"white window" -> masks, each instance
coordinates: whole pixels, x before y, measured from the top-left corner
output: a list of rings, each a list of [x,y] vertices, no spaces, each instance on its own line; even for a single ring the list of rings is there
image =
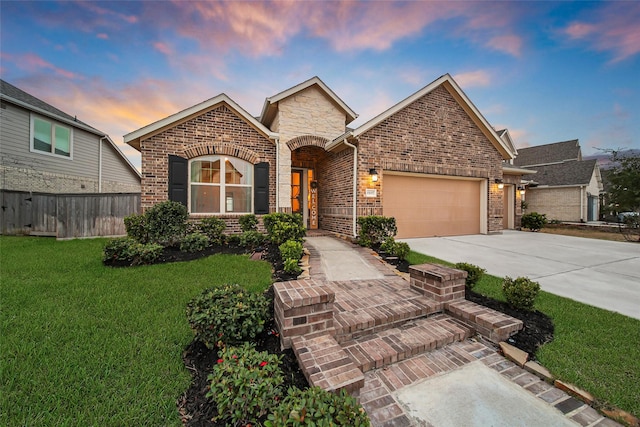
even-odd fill
[[[190,160],[190,189],[189,193],[190,199],[189,204],[191,213],[221,214],[226,213],[239,213],[243,214],[252,213],[253,193],[253,164],[237,158],[220,156],[206,156]]]
[[[64,157],[71,158],[72,152],[72,145],[73,133],[71,128],[46,119],[33,115],[31,117],[31,151],[34,152],[46,153]]]

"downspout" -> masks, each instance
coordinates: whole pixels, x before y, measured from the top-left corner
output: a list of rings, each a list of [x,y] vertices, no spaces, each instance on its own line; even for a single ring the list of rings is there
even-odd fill
[[[99,183],[98,188],[98,193],[102,193],[102,150],[103,140],[107,138],[107,136],[104,136],[100,138],[99,143],[99,156],[98,179]]]
[[[276,163],[275,167],[276,179],[276,192],[275,196],[276,200],[275,213],[279,212],[279,187],[280,177],[279,154],[279,137],[275,137],[274,140],[275,140],[276,148]]]
[[[584,192],[585,186],[580,186],[580,222],[586,222],[584,219],[584,196],[585,190]]]
[[[353,220],[353,237],[355,238],[357,235],[357,225],[356,216],[357,212],[356,208],[357,196],[357,176],[358,178],[357,169],[357,147],[354,145],[348,142],[346,138],[344,140],[344,144],[349,147],[353,148],[354,152],[354,156],[353,189],[353,208],[352,212]]]

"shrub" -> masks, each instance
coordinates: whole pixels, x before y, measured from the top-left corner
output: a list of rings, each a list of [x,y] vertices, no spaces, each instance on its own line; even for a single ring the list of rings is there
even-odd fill
[[[544,227],[547,223],[546,214],[540,214],[536,212],[532,212],[522,216],[521,221],[522,227],[530,229],[532,231],[538,231]]]
[[[288,273],[297,275],[301,273],[302,271],[298,264],[298,260],[296,259],[285,259],[284,262],[284,268],[283,266],[284,271]]]
[[[302,256],[303,250],[303,246],[300,242],[293,240],[288,240],[279,246],[280,253],[283,260],[290,259],[295,259],[297,262]]]
[[[103,262],[127,262],[131,265],[135,265],[150,264],[156,261],[162,254],[164,248],[160,245],[151,243],[147,244],[140,243],[129,237],[122,238],[110,239],[104,247]]]
[[[239,245],[252,250],[264,243],[266,239],[266,235],[263,234],[257,231],[245,231],[239,235]]]
[[[302,241],[306,233],[306,230],[303,225],[302,216],[298,214],[272,213],[263,216],[263,222],[267,232],[270,241],[274,244],[278,246],[288,240]]]
[[[200,231],[208,237],[211,244],[219,245],[224,243],[224,237],[223,233],[226,228],[226,223],[222,219],[215,217],[209,217],[201,220],[199,227]]]
[[[388,237],[380,246],[380,250],[383,251],[391,256],[397,257],[401,260],[406,260],[410,252],[410,248],[408,244],[404,242],[396,242],[393,237]]]
[[[465,282],[467,288],[472,289],[479,281],[483,276],[486,270],[478,266],[469,263],[462,262],[454,264],[454,268],[468,272]]]
[[[510,277],[505,277],[503,283],[502,288],[505,298],[509,304],[517,308],[527,310],[532,310],[537,296],[539,292],[540,288],[539,284],[525,277],[519,277],[515,279],[511,279]]]
[[[395,218],[391,217],[375,216],[365,216],[357,218],[357,222],[360,227],[360,234],[358,239],[358,243],[363,246],[370,247],[374,247],[379,245],[390,237],[394,237],[397,233],[397,228]]]
[[[209,238],[205,235],[199,232],[195,232],[186,235],[183,239],[180,245],[180,250],[183,252],[197,252],[202,251],[208,247],[209,243]]]
[[[203,342],[207,347],[212,348],[222,343],[227,344],[234,344],[252,340],[263,330],[269,304],[266,298],[261,294],[250,293],[236,284],[229,284],[221,287],[205,289],[201,294],[190,301],[187,306],[187,317],[191,327],[194,331],[197,339]]]
[[[282,394],[280,387],[283,380],[282,372],[279,367],[281,357],[265,352],[258,352],[250,344],[246,343],[242,346],[224,348],[219,354],[219,358],[213,368],[213,372],[208,377],[210,384],[210,391],[205,395],[216,403],[219,415],[215,420],[228,420],[226,425],[245,425],[258,422],[259,418],[269,413],[278,403]]]
[[[288,395],[283,401],[269,416],[264,426],[270,427],[291,426],[315,426],[319,427],[330,426],[369,426],[370,422],[366,413],[360,404],[343,389],[338,395],[316,387],[312,387],[303,391],[296,389],[289,389]]]
[[[166,246],[171,246],[181,241],[186,229],[186,222],[188,215],[186,207],[179,202],[169,201],[165,201],[155,205],[145,213],[148,233],[150,242],[157,243]]]
[[[241,216],[239,219],[239,223],[242,231],[245,232],[253,231],[257,231],[258,221],[257,217],[253,214],[248,214]]]
[[[148,233],[146,221],[146,216],[143,214],[133,214],[124,218],[124,223],[126,231],[128,237],[132,238],[141,243],[148,243]]]

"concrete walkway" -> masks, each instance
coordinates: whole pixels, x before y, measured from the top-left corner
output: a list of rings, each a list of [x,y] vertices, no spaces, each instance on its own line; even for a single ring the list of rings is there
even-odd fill
[[[431,427],[464,426],[620,426],[611,420],[603,417],[593,409],[507,360],[489,343],[470,339],[450,344],[438,350],[427,352],[386,367],[365,373],[365,383],[359,398],[374,427],[391,426],[427,426]],[[372,251],[332,237],[307,237],[305,245],[310,251],[310,271],[312,280],[347,281],[368,280],[372,282],[395,282],[402,279],[385,263],[378,259]]]
[[[500,235],[479,235],[409,239],[404,239],[410,246],[412,250],[452,262],[468,262],[484,268],[492,275],[516,277],[525,276],[538,282],[545,291],[598,307],[640,319],[640,244],[625,242],[616,242],[594,239],[508,230]]]

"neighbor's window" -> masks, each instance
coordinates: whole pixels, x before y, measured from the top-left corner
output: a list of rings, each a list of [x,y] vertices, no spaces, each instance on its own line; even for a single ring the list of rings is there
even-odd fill
[[[253,164],[237,158],[220,156],[208,156],[195,159],[190,162],[190,213],[251,213],[253,196]]]
[[[32,135],[31,142],[33,151],[48,153],[66,157],[71,157],[72,135],[72,131],[70,128],[40,117],[32,116]]]

